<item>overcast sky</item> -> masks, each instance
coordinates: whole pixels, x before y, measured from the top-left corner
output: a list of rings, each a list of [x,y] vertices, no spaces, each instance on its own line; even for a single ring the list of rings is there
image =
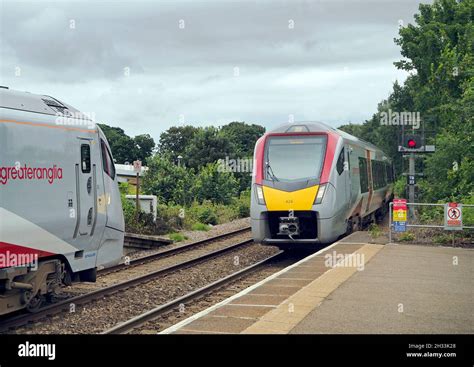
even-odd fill
[[[86,112],[95,114],[96,121],[123,128],[129,136],[149,132],[157,141],[161,132],[173,125],[185,124],[218,126],[233,121],[263,124],[267,129],[288,121],[290,114],[296,120],[317,120],[327,122],[336,127],[347,122],[361,122],[371,117],[380,101],[387,97],[395,80],[404,81],[406,73],[396,70],[392,63],[400,59],[400,51],[392,39],[397,36],[399,24],[411,23],[420,3],[416,0],[270,1],[59,1],[54,2],[1,0],[0,83],[14,89],[50,95]]]

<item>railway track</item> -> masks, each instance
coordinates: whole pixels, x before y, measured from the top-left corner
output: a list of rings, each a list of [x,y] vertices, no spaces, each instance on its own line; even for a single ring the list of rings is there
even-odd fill
[[[245,277],[253,273],[264,266],[280,258],[284,255],[284,251],[280,250],[280,251],[261,261],[256,263],[205,286],[157,307],[105,331],[101,334],[125,334],[133,331],[138,328],[143,326],[147,323],[167,314],[171,311],[179,309],[183,305],[198,300],[202,297],[215,291],[222,289],[231,285],[240,279]]]
[[[122,291],[125,291],[131,288],[136,287],[164,276],[196,265],[225,254],[252,243],[252,239],[247,239],[206,253],[159,269],[116,284],[111,285],[88,293],[72,297],[44,307],[37,311],[36,313],[16,315],[5,320],[0,320],[0,332],[4,332],[10,330],[59,314],[65,311],[70,311],[72,304],[75,307],[87,304]],[[143,264],[159,259],[170,256],[225,238],[248,231],[250,228],[244,228],[239,230],[227,233],[207,239],[195,242],[132,260],[129,264],[120,264],[114,267],[108,272],[102,271],[100,276]]]
[[[166,249],[155,253],[130,260],[125,263],[121,263],[111,267],[100,269],[98,271],[98,276],[103,276],[112,273],[128,269],[167,257],[172,256],[191,250],[193,250],[201,246],[210,244],[216,241],[222,240],[230,237],[248,232],[250,232],[251,227],[250,226],[201,240],[179,246]]]

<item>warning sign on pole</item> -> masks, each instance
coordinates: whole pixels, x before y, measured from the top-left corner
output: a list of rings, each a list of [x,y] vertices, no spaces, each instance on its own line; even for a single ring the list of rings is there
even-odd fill
[[[137,173],[137,174],[141,172],[142,164],[143,163],[139,160],[137,160],[133,162],[133,165],[135,173]]]
[[[461,204],[455,203],[449,203],[445,205],[445,219],[444,230],[463,230],[462,221],[462,208]]]
[[[396,222],[406,222],[407,218],[407,206],[406,199],[394,199],[393,202],[393,221]]]

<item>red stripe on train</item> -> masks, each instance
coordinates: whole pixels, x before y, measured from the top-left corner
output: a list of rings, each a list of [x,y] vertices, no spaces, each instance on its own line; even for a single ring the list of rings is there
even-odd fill
[[[18,266],[25,265],[34,261],[39,258],[54,255],[54,253],[52,253],[14,244],[3,242],[0,241],[0,268],[4,268],[12,266]]]

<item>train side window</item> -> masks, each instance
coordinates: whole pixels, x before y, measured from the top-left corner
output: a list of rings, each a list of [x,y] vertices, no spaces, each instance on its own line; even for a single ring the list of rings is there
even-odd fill
[[[344,170],[344,149],[343,147],[338,158],[336,166],[337,171],[340,176]]]
[[[104,172],[105,172],[113,179],[115,179],[115,168],[112,157],[108,148],[103,140],[101,140],[101,148],[102,152],[103,166]]]
[[[373,185],[374,189],[378,189],[379,187],[379,177],[378,166],[378,162],[374,160],[371,161],[372,175]]]
[[[368,191],[368,184],[367,165],[367,159],[365,158],[359,157],[359,163],[360,183],[361,193],[369,192]]]
[[[373,189],[377,189],[377,182],[376,167],[376,163],[373,159],[371,162],[372,176],[372,181]]]
[[[388,183],[393,183],[394,180],[393,175],[393,168],[392,164],[387,163],[386,167],[387,175],[387,179]]]
[[[81,169],[83,173],[90,173],[91,171],[91,158],[90,145],[88,144],[82,144],[81,147]]]
[[[380,161],[372,160],[372,172],[373,178],[374,188],[377,189],[383,188],[386,184],[385,169],[385,163]]]

